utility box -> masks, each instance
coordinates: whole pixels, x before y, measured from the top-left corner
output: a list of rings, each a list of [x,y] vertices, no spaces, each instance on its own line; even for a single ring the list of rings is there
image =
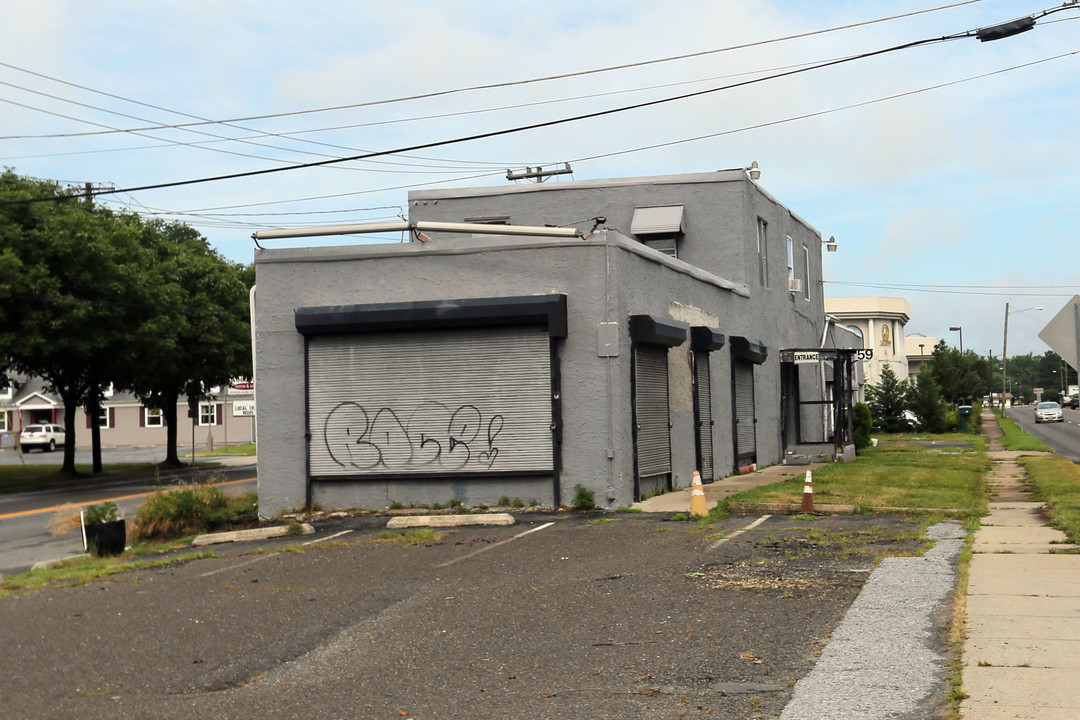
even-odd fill
[[[958,406],[958,416],[960,420],[961,432],[968,433],[968,418],[972,415],[973,407],[969,405]]]

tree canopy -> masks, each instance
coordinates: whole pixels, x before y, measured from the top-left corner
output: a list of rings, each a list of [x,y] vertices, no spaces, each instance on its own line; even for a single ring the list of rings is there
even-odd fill
[[[74,473],[75,427],[71,421],[77,407],[96,408],[103,387],[134,391],[147,404],[173,414],[169,457],[175,462],[175,388],[201,395],[211,385],[226,385],[231,378],[250,374],[250,350],[246,291],[241,268],[222,259],[195,230],[180,224],[168,224],[95,206],[54,183],[24,178],[7,169],[0,177],[0,227],[0,367],[39,377],[62,399],[67,435],[63,471]],[[9,202],[44,197],[55,198],[48,202]]]

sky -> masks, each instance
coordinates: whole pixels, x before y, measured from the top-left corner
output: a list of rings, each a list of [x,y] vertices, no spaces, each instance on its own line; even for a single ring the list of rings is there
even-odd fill
[[[1047,352],[1038,333],[1080,289],[1075,232],[1080,225],[1080,146],[1073,135],[1080,124],[1080,7],[1029,0],[615,0],[523,2],[516,0],[316,0],[308,3],[240,0],[3,0],[5,21],[0,27],[0,164],[22,175],[95,188],[98,203],[193,225],[230,261],[252,262],[255,229],[393,221],[407,215],[408,190],[506,185],[506,171],[570,166],[573,172],[548,182],[703,172],[760,165],[762,187],[839,247],[824,256],[825,296],[903,296],[912,308],[906,331],[938,338],[965,349],[1001,357],[1008,303],[1008,355]],[[967,32],[1034,15],[1033,30],[984,43]],[[684,95],[688,97],[566,122],[556,121]]]

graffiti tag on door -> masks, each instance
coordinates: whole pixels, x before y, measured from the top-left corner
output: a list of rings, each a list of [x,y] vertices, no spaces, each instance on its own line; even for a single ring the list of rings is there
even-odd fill
[[[484,415],[473,405],[462,405],[454,409],[435,402],[424,403],[402,419],[398,410],[388,407],[367,408],[356,402],[342,402],[330,411],[324,423],[323,438],[327,451],[338,465],[364,470],[389,471],[430,469],[437,470],[491,469],[500,455],[497,439],[504,427],[504,417],[498,414]]]

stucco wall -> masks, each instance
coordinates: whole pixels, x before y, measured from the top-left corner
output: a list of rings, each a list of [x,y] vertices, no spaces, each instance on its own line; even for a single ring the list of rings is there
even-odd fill
[[[434,242],[292,250],[261,250],[256,253],[258,291],[256,321],[260,457],[260,506],[265,514],[305,505],[306,452],[303,338],[295,329],[293,313],[299,307],[562,293],[568,296],[568,335],[557,342],[562,382],[562,476],[560,504],[571,501],[576,483],[592,489],[600,505],[623,506],[633,501],[633,453],[630,396],[630,340],[626,322],[631,314],[651,314],[667,318],[696,313],[717,318],[721,333],[759,338],[771,349],[769,361],[755,369],[759,463],[768,464],[780,461],[778,349],[817,345],[821,327],[791,306],[796,301],[786,292],[755,292],[656,253],[616,233],[599,232],[586,241],[493,237],[438,239]],[[693,415],[688,386],[688,346],[671,350],[673,470],[675,484],[686,486],[694,469]],[[717,476],[732,469],[731,366],[727,347],[711,354]],[[320,486],[318,503],[326,507],[383,507],[389,494],[388,487],[366,483],[328,490]],[[474,503],[505,496],[527,499],[531,496],[479,482],[452,489]],[[617,357],[599,357],[596,330],[601,322],[618,322],[619,344]],[[448,502],[448,488],[417,483],[410,486],[431,501]],[[543,491],[545,486],[525,482],[526,492]]]

